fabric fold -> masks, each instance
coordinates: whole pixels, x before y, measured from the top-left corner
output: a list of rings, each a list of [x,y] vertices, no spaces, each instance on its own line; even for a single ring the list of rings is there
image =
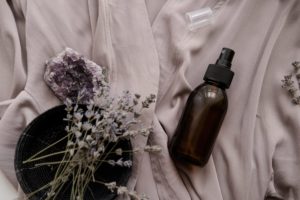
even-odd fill
[[[6,1],[1,1],[0,6],[0,23],[1,27],[0,36],[0,42],[1,46],[0,51],[0,60],[1,64],[0,71],[0,90],[1,92],[0,97],[0,101],[7,100],[15,97],[24,89],[26,80],[26,68],[23,64],[23,54],[19,34],[17,25],[18,25],[10,6]]]

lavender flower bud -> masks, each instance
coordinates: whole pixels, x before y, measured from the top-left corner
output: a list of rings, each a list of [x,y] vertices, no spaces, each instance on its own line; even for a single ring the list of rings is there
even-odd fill
[[[131,200],[140,200],[139,196],[138,195],[135,191],[129,191],[128,194]]]
[[[113,191],[117,188],[116,183],[117,182],[111,182],[110,183],[106,183],[104,184],[111,192],[115,192]]]
[[[123,162],[122,159],[124,158],[120,158],[115,164],[122,167],[123,166]]]
[[[83,134],[79,131],[76,131],[75,134],[76,138],[80,138],[82,135]]]
[[[91,129],[92,129],[92,124],[88,122],[84,122],[82,126],[83,130],[87,131]]]
[[[73,156],[74,154],[75,149],[74,151],[74,149],[70,149],[69,152],[70,156]]]
[[[76,125],[78,129],[81,129],[82,125],[82,122],[78,122],[74,124]]]
[[[103,153],[105,151],[105,147],[104,147],[103,143],[101,143],[98,148],[97,151],[101,153]]]
[[[119,188],[118,186],[117,193],[119,195],[125,195],[123,194],[127,195],[128,194],[128,190],[127,187],[121,186]]]
[[[109,160],[107,161],[109,165],[115,166],[116,164],[117,163],[113,160]]]
[[[91,136],[92,135],[87,135],[86,140],[86,141],[90,143],[94,140]]]
[[[121,150],[123,149],[119,148],[115,150],[116,155],[122,156],[123,151]]]
[[[77,142],[79,149],[85,148],[88,148],[88,144],[86,142],[82,141],[78,141],[78,144]]]
[[[96,150],[93,154],[94,159],[97,159],[100,155],[99,151],[98,153]]]
[[[300,62],[296,61],[292,63],[293,66],[295,71],[297,72],[300,68]]]
[[[149,152],[153,152],[153,153],[157,152],[161,152],[162,148],[161,147],[156,145],[152,146],[147,145],[144,147],[144,151]]]
[[[67,142],[67,147],[73,146],[74,144],[74,142],[70,141]]]
[[[83,114],[79,113],[80,112],[76,112],[75,111],[74,116],[77,121],[81,121],[83,117]]]
[[[124,161],[123,164],[124,167],[128,167],[128,168],[132,166],[132,161],[130,160],[126,160],[128,161]]]
[[[89,110],[85,112],[85,116],[89,119],[94,116],[94,112],[90,110]]]

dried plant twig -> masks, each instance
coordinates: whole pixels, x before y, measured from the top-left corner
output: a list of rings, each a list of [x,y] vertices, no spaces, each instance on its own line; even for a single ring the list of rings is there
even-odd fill
[[[300,68],[300,62],[296,61],[292,63],[294,70],[291,74],[287,75],[285,75],[282,81],[282,88],[284,88],[288,93],[292,100],[291,100],[293,104],[300,105],[300,97],[299,93],[300,81],[300,73],[298,73],[298,72]],[[299,86],[296,86],[295,81],[291,80],[295,77],[296,79],[298,84],[297,85]]]

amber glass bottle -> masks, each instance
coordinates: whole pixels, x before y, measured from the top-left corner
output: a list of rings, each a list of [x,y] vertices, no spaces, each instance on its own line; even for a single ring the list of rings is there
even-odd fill
[[[234,55],[234,51],[227,48],[223,48],[220,56],[216,63],[209,65],[204,77],[205,82],[192,91],[188,99],[175,133],[169,144],[170,155],[174,159],[183,161],[200,166],[204,166],[207,162],[212,152],[215,141],[226,113],[228,104],[225,89],[229,88],[234,74],[230,69],[232,60]]]

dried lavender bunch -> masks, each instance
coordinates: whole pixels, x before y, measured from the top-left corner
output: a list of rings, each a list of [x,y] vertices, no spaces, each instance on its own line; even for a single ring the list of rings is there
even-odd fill
[[[284,76],[284,78],[282,81],[282,88],[286,89],[286,90],[291,98],[292,99],[292,103],[297,104],[295,105],[300,105],[300,97],[299,93],[300,79],[300,73],[298,73],[298,72],[300,68],[300,62],[296,61],[292,63],[294,70],[291,74]],[[292,80],[294,76],[295,76],[298,83],[298,89],[296,85],[295,87],[295,82]]]
[[[120,140],[130,140],[138,135],[147,136],[153,131],[152,127],[142,128],[137,126],[142,110],[149,107],[149,105],[155,101],[155,96],[151,95],[143,101],[140,100],[140,95],[132,95],[127,91],[116,101],[108,96],[108,87],[98,93],[95,99],[88,104],[84,110],[78,103],[75,103],[68,99],[66,102],[66,107],[67,115],[65,119],[69,125],[65,128],[67,140],[66,149],[62,152],[58,152],[48,155],[39,156],[42,151],[36,154],[23,163],[34,162],[60,154],[64,154],[63,159],[59,161],[39,163],[35,166],[52,165],[58,165],[54,180],[41,189],[49,188],[46,200],[55,199],[60,191],[68,180],[72,180],[73,184],[71,194],[71,199],[82,200],[87,189],[89,182],[94,182],[108,186],[107,184],[95,179],[94,173],[103,163],[107,163],[113,166],[131,167],[133,161],[120,159],[116,160],[107,160],[108,154],[114,154],[122,156],[125,153],[131,152],[132,153],[144,150],[148,152],[161,152],[160,146],[148,146],[132,149],[134,150],[125,150],[118,148],[113,151],[114,147],[107,151],[107,148],[110,144],[116,146]],[[128,196],[132,199],[146,199],[146,197],[137,195],[134,191],[129,191],[123,186],[116,186],[113,191],[119,194]],[[28,195],[30,197],[40,190],[40,189]]]

